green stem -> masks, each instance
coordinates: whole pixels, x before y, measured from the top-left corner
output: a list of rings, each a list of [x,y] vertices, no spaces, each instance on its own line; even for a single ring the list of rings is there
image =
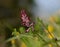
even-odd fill
[[[38,34],[37,34],[42,40],[42,42],[43,40],[46,44],[47,42],[43,37],[42,35]]]
[[[41,24],[45,30],[47,30],[48,32],[53,38],[54,39],[57,46],[58,47],[60,47],[56,41],[54,36],[48,31],[45,27],[44,23],[41,22]]]

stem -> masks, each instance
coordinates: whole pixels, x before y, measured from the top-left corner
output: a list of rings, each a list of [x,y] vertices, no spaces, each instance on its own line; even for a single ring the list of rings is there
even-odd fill
[[[44,39],[42,35],[38,34],[37,34],[42,40],[43,41],[46,43],[47,43],[45,39]]]
[[[41,22],[41,24],[45,30],[47,30],[48,32],[53,38],[54,39],[57,46],[58,47],[60,47],[56,41],[54,36],[48,31],[45,27],[44,23]]]
[[[57,47],[60,47],[57,42],[59,40],[55,39],[55,44],[56,42]]]

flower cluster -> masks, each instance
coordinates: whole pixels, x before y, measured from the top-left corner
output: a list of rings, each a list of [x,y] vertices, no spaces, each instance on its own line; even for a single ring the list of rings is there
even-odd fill
[[[22,11],[21,9],[20,15],[21,13],[20,17],[21,15],[20,19],[21,18],[22,25],[28,27],[29,27],[30,23],[30,20],[26,13],[24,9]]]
[[[26,13],[25,9],[22,9],[20,13],[21,24],[26,27],[28,27],[27,31],[26,29],[27,33],[30,29],[29,27],[32,27],[33,29],[33,24],[34,26],[33,21],[32,23],[30,18]]]

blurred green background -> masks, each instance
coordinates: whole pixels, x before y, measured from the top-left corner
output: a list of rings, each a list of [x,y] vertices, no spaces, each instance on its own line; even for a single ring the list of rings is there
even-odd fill
[[[47,21],[48,17],[50,17],[51,15],[54,14],[54,12],[58,11],[60,9],[60,6],[59,6],[60,4],[55,0],[55,2],[54,1],[48,1],[46,0],[46,1],[42,0],[39,1],[39,0],[0,0],[0,47],[8,47],[8,45],[9,45],[9,47],[11,46],[9,44],[6,45],[4,42],[6,40],[11,37],[11,33],[12,33],[12,28],[19,28],[20,27],[20,16],[19,16],[19,12],[20,12],[21,8],[27,9],[26,10],[28,13],[27,14],[32,17],[33,20],[37,16],[41,17],[43,19],[45,20],[46,19]],[[58,12],[58,15],[60,14],[60,11]],[[55,3],[55,5],[51,5]],[[51,4],[51,2],[53,3]],[[51,11],[51,10],[53,10]],[[60,2],[60,1],[59,2]],[[48,3],[49,2],[49,3]],[[50,3],[50,4],[49,3]],[[57,4],[58,3],[58,4]],[[56,4],[57,4],[57,5]],[[58,5],[59,4],[59,5]],[[56,5],[56,6],[55,5]],[[54,6],[55,6],[55,7]],[[58,6],[59,6],[59,7]],[[57,8],[56,8],[57,7]],[[51,9],[50,8],[51,8]],[[44,18],[45,18],[45,19]],[[46,19],[47,18],[47,19]],[[34,20],[33,21],[34,21]]]

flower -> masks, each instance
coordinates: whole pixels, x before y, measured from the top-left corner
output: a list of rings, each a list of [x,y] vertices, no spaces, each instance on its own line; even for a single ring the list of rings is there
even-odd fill
[[[32,22],[30,18],[26,13],[25,9],[22,9],[20,13],[21,24],[26,27],[28,27],[26,31],[27,33],[30,29],[31,26],[32,30],[34,30],[34,26],[33,28],[34,23]]]
[[[50,33],[49,32],[48,37],[49,39],[53,39],[54,36],[52,32],[53,32],[54,28],[51,24],[49,25],[48,26],[48,30]],[[53,47],[53,45],[51,44],[49,44],[49,47]]]
[[[20,13],[21,15],[20,16],[21,22],[23,26],[29,27],[31,21],[30,20],[30,19],[26,13],[26,12],[23,8]]]
[[[54,31],[54,27],[52,25],[48,25],[48,30],[49,32],[53,32]]]

